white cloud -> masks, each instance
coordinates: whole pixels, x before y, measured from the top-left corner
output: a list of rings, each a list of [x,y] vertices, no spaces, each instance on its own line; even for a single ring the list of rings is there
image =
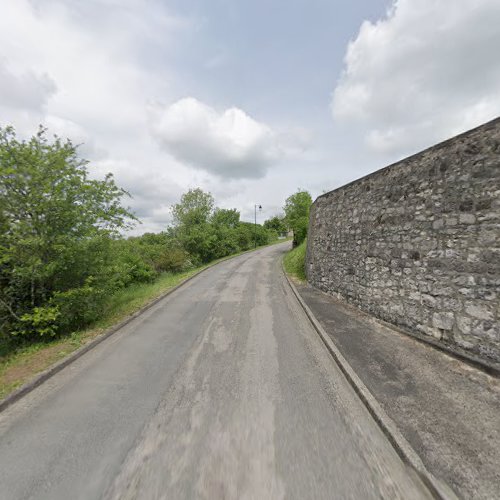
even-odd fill
[[[396,0],[385,18],[375,23],[364,21],[355,40],[349,44],[345,58],[345,69],[334,91],[332,106],[334,117],[338,124],[352,124],[364,133],[367,145],[373,150],[385,153],[409,152],[446,138],[496,117],[500,114],[500,66],[498,55],[500,44],[500,2],[496,0]]]
[[[0,107],[5,108],[21,102],[25,110],[32,111],[34,124],[49,115],[74,123],[102,141],[117,143],[140,124],[146,122],[146,105],[149,98],[166,92],[163,71],[150,72],[148,67],[150,54],[165,56],[174,44],[171,36],[184,28],[171,17],[159,1],[151,0],[145,10],[142,1],[134,0],[119,3],[109,0],[93,0],[86,2],[71,0],[9,0],[3,4],[0,19],[0,89],[3,95],[0,99]],[[9,110],[0,110],[1,122],[15,122],[18,116]],[[46,112],[40,116],[41,108]]]
[[[190,29],[189,21],[171,15],[160,0],[149,0],[147,10],[141,0],[90,0],[86,3],[75,0],[6,0],[0,18],[0,126],[14,125],[21,136],[33,135],[39,124],[47,125],[49,133],[71,138],[74,143],[83,145],[79,148],[80,155],[92,161],[89,165],[91,175],[101,176],[112,170],[119,184],[135,196],[128,202],[145,221],[139,230],[164,229],[166,208],[179,196],[190,177],[185,168],[173,161],[166,160],[149,135],[147,105],[149,101],[169,95],[169,68],[167,64],[157,65],[157,61],[167,59]]]
[[[193,99],[179,101],[169,108],[154,106],[155,113],[148,112],[153,101],[174,102],[185,85],[179,81],[177,68],[184,41],[195,33],[198,25],[196,19],[173,16],[161,0],[149,0],[147,10],[142,0],[8,0],[2,7],[0,18],[0,127],[11,123],[23,137],[33,134],[40,123],[48,127],[49,133],[70,138],[80,146],[79,153],[90,161],[89,168],[92,176],[101,177],[111,170],[119,184],[132,194],[132,199],[126,201],[144,222],[135,232],[164,230],[171,219],[170,208],[188,188],[197,187],[213,191],[219,204],[239,207],[252,204],[245,199],[257,197],[245,193],[249,188],[258,193],[259,202],[269,204],[261,192],[265,189],[275,197],[277,186],[266,189],[260,181],[249,182],[248,177],[260,178],[276,160],[297,157],[308,146],[308,133],[304,128],[272,130],[270,126],[259,122],[240,109],[233,108],[221,113]],[[244,178],[234,188],[228,178]],[[216,66],[224,61],[218,58],[211,63]],[[165,147],[163,151],[158,146],[158,140]]]
[[[83,144],[78,151],[89,160],[90,175],[100,177],[111,170],[119,184],[132,194],[133,199],[127,201],[143,221],[137,232],[164,229],[171,216],[169,208],[189,188],[198,187],[213,192],[219,205],[241,210],[242,217],[252,220],[254,203],[263,204],[262,218],[273,215],[286,196],[308,183],[314,169],[315,182],[321,169],[311,162],[310,142],[319,140],[317,130],[312,134],[305,128],[312,128],[303,113],[303,102],[276,98],[284,90],[279,60],[275,58],[279,87],[273,86],[274,77],[268,61],[262,66],[262,53],[259,47],[239,47],[224,21],[209,7],[205,13],[187,5],[159,0],[6,0],[1,2],[0,23],[0,127],[12,123],[21,137],[32,135],[40,124],[46,125],[50,132]],[[198,97],[189,115],[178,100],[183,94]],[[177,102],[178,106],[157,107],[153,116],[148,111],[151,102]],[[269,75],[269,85],[262,87],[251,75]],[[322,97],[318,92],[314,116],[321,115]],[[329,179],[332,161],[323,162]]]
[[[27,71],[20,74],[16,74],[9,69],[5,63],[0,60],[0,106],[5,108],[24,109],[40,111],[45,107],[49,99],[56,91],[56,86],[53,80],[46,74],[36,74],[31,71]]]
[[[264,175],[271,164],[280,158],[281,152],[274,133],[267,125],[256,121],[239,108],[230,108],[221,113],[191,97],[182,99],[165,108],[153,110],[153,134],[164,148],[178,159],[188,163],[194,167],[205,170],[213,174],[229,178],[258,178]]]

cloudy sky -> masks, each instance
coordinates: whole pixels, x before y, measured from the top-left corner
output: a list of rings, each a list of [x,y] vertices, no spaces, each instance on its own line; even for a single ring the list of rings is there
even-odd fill
[[[81,155],[90,160],[91,175],[100,176],[113,171],[118,183],[133,195],[129,203],[144,223],[134,232],[159,231],[170,222],[170,208],[188,188],[200,187],[213,193],[219,206],[239,209],[243,219],[252,220],[254,203],[263,204],[262,220],[279,212],[286,196],[303,187],[315,196],[500,115],[500,0],[22,0],[1,0],[0,29],[0,126],[14,125],[19,135],[30,136],[41,122],[52,132],[81,144]]]

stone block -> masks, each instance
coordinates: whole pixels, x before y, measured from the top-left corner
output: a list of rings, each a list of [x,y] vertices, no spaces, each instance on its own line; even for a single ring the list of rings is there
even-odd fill
[[[471,333],[472,325],[472,321],[470,317],[464,315],[458,314],[457,314],[455,320],[456,318],[456,324],[458,329],[461,333],[465,335],[469,335]]]
[[[458,222],[461,224],[474,224],[476,221],[476,216],[473,214],[460,214],[458,217]]]
[[[465,308],[465,312],[469,315],[475,318],[483,320],[492,320],[494,316],[493,312],[491,307],[486,305],[471,301],[466,303]]]
[[[433,308],[436,306],[437,300],[436,298],[428,294],[423,294],[421,295],[422,301],[422,303],[427,306]]]
[[[432,325],[436,328],[443,330],[452,330],[454,322],[454,314],[451,312],[438,312],[433,314],[432,321]]]

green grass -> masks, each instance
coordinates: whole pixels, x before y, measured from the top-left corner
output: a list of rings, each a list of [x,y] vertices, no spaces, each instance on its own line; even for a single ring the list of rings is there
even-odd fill
[[[113,294],[106,305],[102,319],[93,326],[106,329],[118,322],[125,317],[135,312],[149,302],[180,283],[207,266],[203,266],[186,272],[176,274],[170,273],[165,273],[161,275],[152,283],[143,283],[133,284]]]
[[[39,373],[92,340],[110,327],[122,321],[128,316],[137,311],[156,298],[201,270],[213,265],[219,262],[247,252],[241,252],[185,272],[176,274],[164,273],[151,283],[135,284],[118,291],[109,298],[100,320],[85,330],[75,332],[67,336],[59,338],[25,344],[4,344],[0,350],[0,400]],[[279,240],[271,243],[271,245],[281,243],[288,240]]]
[[[285,270],[288,274],[301,281],[306,281],[305,268],[305,264],[306,250],[307,240],[304,240],[301,244],[287,253],[284,257],[283,262]]]

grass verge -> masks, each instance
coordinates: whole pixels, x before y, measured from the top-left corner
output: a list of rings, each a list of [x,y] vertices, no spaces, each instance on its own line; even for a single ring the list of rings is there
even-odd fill
[[[105,310],[100,320],[89,328],[58,339],[33,343],[3,352],[0,358],[0,400],[44,370],[86,344],[112,326],[118,323],[173,287],[181,283],[194,274],[217,263],[246,252],[235,254],[179,274],[165,273],[152,283],[134,284],[113,294],[106,305]],[[287,240],[279,240],[271,244],[281,243]]]
[[[305,240],[299,245],[290,251],[285,255],[283,259],[283,263],[286,273],[290,275],[296,279],[300,281],[306,281],[305,267],[305,263],[306,251],[307,240]]]

